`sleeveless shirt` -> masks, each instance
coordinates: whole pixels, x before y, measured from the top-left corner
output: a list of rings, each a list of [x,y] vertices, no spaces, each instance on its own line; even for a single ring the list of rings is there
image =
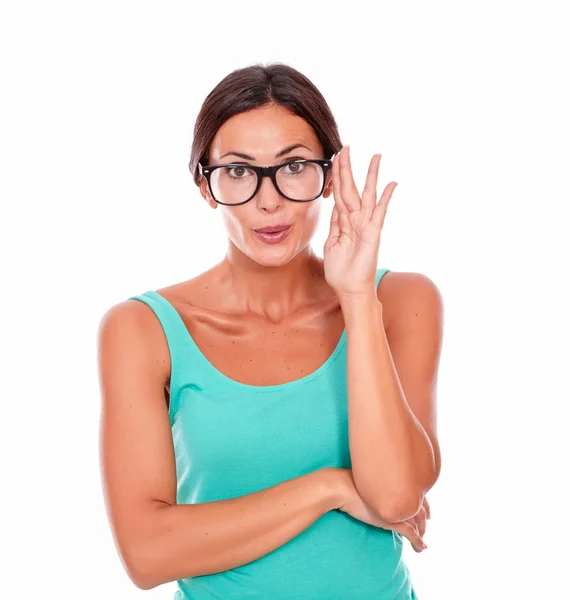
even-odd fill
[[[241,383],[223,374],[201,352],[174,306],[153,290],[128,298],[145,302],[157,317],[165,333],[171,361],[169,414],[175,453],[178,504],[194,504],[232,498],[252,493],[324,467],[352,468],[349,449],[346,356],[346,327],[330,357],[312,373],[284,384],[257,386]],[[365,523],[336,508],[324,514],[298,535],[265,556],[230,570],[178,580],[174,600],[253,599],[277,600],[417,600],[408,569],[402,557],[403,537],[400,533]],[[384,274],[390,269],[377,269],[376,287]]]

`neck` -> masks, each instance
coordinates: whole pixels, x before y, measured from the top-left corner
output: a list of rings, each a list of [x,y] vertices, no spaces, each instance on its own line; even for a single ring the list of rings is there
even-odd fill
[[[219,275],[223,283],[221,287],[230,290],[235,300],[235,305],[240,311],[259,314],[275,322],[279,322],[297,310],[314,302],[327,300],[334,294],[324,277],[324,269],[323,260],[317,256],[309,246],[286,264],[278,265],[263,265],[251,259],[230,243],[230,248],[220,266]]]

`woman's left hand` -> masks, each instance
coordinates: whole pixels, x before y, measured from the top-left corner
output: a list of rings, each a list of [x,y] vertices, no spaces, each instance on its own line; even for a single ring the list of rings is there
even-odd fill
[[[375,283],[381,232],[388,203],[397,184],[393,181],[387,185],[377,203],[376,198],[376,190],[381,154],[376,154],[372,157],[361,199],[356,186],[350,165],[349,147],[345,146],[334,158],[332,167],[333,191],[335,205],[332,212],[329,235],[324,246],[324,261],[325,279],[341,299],[372,294],[376,295]]]

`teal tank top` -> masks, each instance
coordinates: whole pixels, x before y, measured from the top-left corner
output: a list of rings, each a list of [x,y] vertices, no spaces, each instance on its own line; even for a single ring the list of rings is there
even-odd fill
[[[177,480],[177,504],[194,504],[232,498],[252,493],[324,467],[352,468],[349,450],[345,328],[336,347],[325,363],[308,375],[284,384],[257,386],[241,383],[223,374],[201,352],[175,308],[156,291],[147,291],[130,299],[143,301],[153,310],[165,333],[171,358],[170,401],[169,412],[175,453]],[[324,514],[305,530],[285,544],[259,559],[226,571],[178,580],[174,600],[252,599],[281,600],[417,600],[408,569],[402,557],[403,535],[367,524],[340,510],[333,510]],[[377,269],[376,286],[388,269]]]

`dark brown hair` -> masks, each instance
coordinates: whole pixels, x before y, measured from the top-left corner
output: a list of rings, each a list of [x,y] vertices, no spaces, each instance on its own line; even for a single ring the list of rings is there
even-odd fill
[[[323,96],[312,82],[304,75],[292,67],[282,63],[256,64],[232,71],[220,81],[205,99],[196,120],[189,166],[194,182],[198,185],[201,177],[198,170],[198,163],[204,165],[208,164],[208,154],[210,145],[218,130],[226,120],[235,115],[265,105],[278,104],[306,120],[312,127],[321,144],[326,160],[342,149],[342,145],[337,124],[332,112]]]

